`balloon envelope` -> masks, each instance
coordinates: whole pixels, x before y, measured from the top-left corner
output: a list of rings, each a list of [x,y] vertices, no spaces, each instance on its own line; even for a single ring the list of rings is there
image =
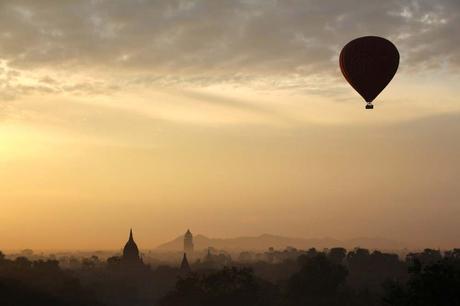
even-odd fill
[[[345,78],[356,91],[369,103],[373,101],[388,84],[394,76],[399,66],[399,53],[394,44],[384,38],[373,36],[366,36],[350,41],[342,50],[340,56],[340,68]]]

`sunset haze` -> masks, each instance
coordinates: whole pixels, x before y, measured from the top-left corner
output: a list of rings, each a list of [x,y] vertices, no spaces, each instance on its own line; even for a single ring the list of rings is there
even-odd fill
[[[183,234],[188,229],[211,238],[257,236],[265,233],[300,238],[330,238],[342,240],[364,237],[392,239],[409,248],[452,248],[460,246],[460,35],[460,2],[456,0],[381,1],[259,0],[79,1],[0,1],[0,250],[121,249],[131,227],[141,249],[152,249]],[[339,51],[349,40],[366,35],[379,35],[394,42],[402,58],[395,78],[374,102],[375,110],[364,110],[364,100],[345,82],[338,64]]]

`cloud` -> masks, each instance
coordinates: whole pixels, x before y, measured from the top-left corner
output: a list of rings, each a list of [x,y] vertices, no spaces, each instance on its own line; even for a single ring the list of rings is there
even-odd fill
[[[70,75],[84,71],[91,73],[97,72],[106,87],[143,84],[204,86],[219,83],[245,84],[252,87],[279,88],[319,91],[308,87],[308,78],[330,78],[320,85],[324,88],[336,89],[329,83],[338,77],[337,59],[340,48],[350,40],[361,35],[381,35],[392,39],[401,50],[403,70],[442,69],[447,67],[457,74],[460,67],[460,40],[455,31],[460,25],[460,6],[457,0],[428,1],[424,0],[381,1],[377,0],[322,1],[318,0],[255,0],[223,1],[205,0],[123,1],[119,0],[53,1],[18,0],[20,1],[0,1],[0,56],[13,69],[28,71],[39,69],[61,70]],[[97,89],[87,87],[89,93],[104,91],[104,85]],[[56,85],[48,82],[47,87]]]

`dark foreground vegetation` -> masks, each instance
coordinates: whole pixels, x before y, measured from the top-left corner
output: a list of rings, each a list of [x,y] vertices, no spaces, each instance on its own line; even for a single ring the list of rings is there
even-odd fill
[[[43,260],[31,261],[23,256],[8,260],[0,251],[0,306],[56,305],[74,305],[119,305],[134,306],[141,305],[180,306],[304,306],[333,306],[337,305],[364,306],[460,306],[460,248],[444,253],[428,249],[420,253],[409,254],[405,260],[401,260],[395,255],[375,251],[371,253],[365,249],[356,249],[348,253],[343,248],[335,248],[324,252],[318,252],[313,249],[302,253],[294,259],[288,259],[278,262],[254,262],[245,264],[234,262],[225,267],[203,262],[192,265],[192,272],[185,275],[179,269],[165,266],[133,270],[122,269],[117,264],[115,257],[101,263],[97,258],[83,259],[84,264],[78,269],[62,269],[57,260]]]

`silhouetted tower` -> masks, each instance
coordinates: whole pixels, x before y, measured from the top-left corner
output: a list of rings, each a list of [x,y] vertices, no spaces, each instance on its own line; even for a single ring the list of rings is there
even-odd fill
[[[211,247],[208,247],[207,255],[205,257],[204,261],[207,262],[212,262],[213,260],[211,252]]]
[[[188,254],[184,253],[180,268],[180,275],[184,276],[190,273],[191,271],[191,269],[187,259],[187,255]]]
[[[194,251],[193,236],[189,229],[187,231],[184,236],[184,253],[185,253],[191,257]]]
[[[137,245],[134,240],[133,237],[132,228],[130,231],[129,238],[127,242],[124,247],[123,252],[122,260],[126,263],[138,263],[142,262],[142,261],[139,255],[139,251]]]

